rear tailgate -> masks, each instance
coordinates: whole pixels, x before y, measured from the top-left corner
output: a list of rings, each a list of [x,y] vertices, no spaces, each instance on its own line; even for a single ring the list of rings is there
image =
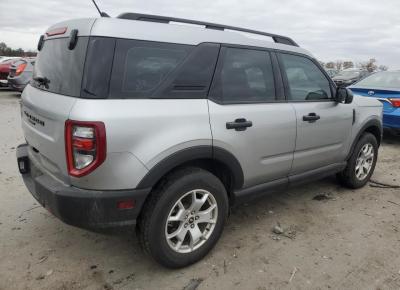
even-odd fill
[[[76,100],[75,98],[52,93],[37,89],[28,84],[22,95],[21,109],[22,119],[22,126],[27,143],[30,145],[30,157],[34,163],[42,169],[47,171],[60,180],[67,181],[68,177],[65,152],[64,132],[65,122],[68,118],[70,112]]]
[[[42,44],[35,62],[32,80],[23,92],[21,105],[22,125],[26,141],[30,145],[29,155],[33,163],[42,170],[65,182],[69,181],[66,158],[64,137],[65,123],[73,106],[80,95],[84,64],[90,29],[95,19],[78,19],[59,23],[49,28],[45,35],[45,40]],[[70,32],[74,29],[78,31],[79,36],[75,39],[73,48],[69,47],[70,43]]]

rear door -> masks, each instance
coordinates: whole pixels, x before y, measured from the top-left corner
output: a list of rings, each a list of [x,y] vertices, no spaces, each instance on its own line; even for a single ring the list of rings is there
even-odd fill
[[[241,165],[244,173],[244,187],[264,183],[286,177],[291,169],[296,135],[296,125],[295,112],[292,106],[286,103],[283,98],[283,92],[274,70],[277,66],[277,60],[267,51],[236,47],[222,47],[209,98],[209,104],[210,120],[214,146],[223,148],[230,152],[237,158]]]
[[[344,161],[352,128],[353,114],[353,108],[349,105],[335,102],[333,98],[334,89],[327,76],[313,60],[307,57],[299,55],[280,53],[279,58],[286,88],[285,92],[289,103],[295,108],[297,123],[297,137],[292,170],[290,175],[293,175]]]

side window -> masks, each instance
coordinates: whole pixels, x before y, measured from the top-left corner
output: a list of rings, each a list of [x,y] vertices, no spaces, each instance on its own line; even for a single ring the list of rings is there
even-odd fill
[[[114,63],[112,72],[110,94],[111,98],[147,98],[151,96],[164,81],[184,60],[192,46],[165,43],[131,40],[117,40]]]
[[[208,93],[214,72],[219,52],[220,46],[219,44],[209,43],[201,43],[194,48],[175,72],[170,74],[161,87],[152,96],[156,98],[185,99],[207,98]]]
[[[222,48],[220,57],[218,63],[217,72],[212,86],[211,97],[224,103],[239,103],[268,102],[276,100],[275,94],[274,79],[270,54],[265,51],[248,49],[234,48]]]
[[[332,98],[330,84],[328,80],[318,67],[309,59],[304,57],[287,54],[280,54],[286,74],[290,91],[289,100],[301,101],[308,100],[323,100]]]

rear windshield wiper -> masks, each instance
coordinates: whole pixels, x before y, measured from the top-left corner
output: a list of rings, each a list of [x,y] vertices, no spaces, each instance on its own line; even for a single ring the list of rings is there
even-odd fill
[[[34,77],[33,80],[37,82],[41,85],[42,85],[47,89],[49,88],[48,83],[49,85],[50,81],[47,77]]]

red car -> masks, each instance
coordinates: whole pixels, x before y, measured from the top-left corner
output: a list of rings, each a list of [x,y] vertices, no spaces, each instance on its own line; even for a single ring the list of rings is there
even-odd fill
[[[17,61],[21,59],[22,58],[16,57],[7,57],[9,58],[4,58],[0,60],[0,86],[6,86],[8,82],[7,80],[8,74],[9,74],[11,65],[15,63]]]

